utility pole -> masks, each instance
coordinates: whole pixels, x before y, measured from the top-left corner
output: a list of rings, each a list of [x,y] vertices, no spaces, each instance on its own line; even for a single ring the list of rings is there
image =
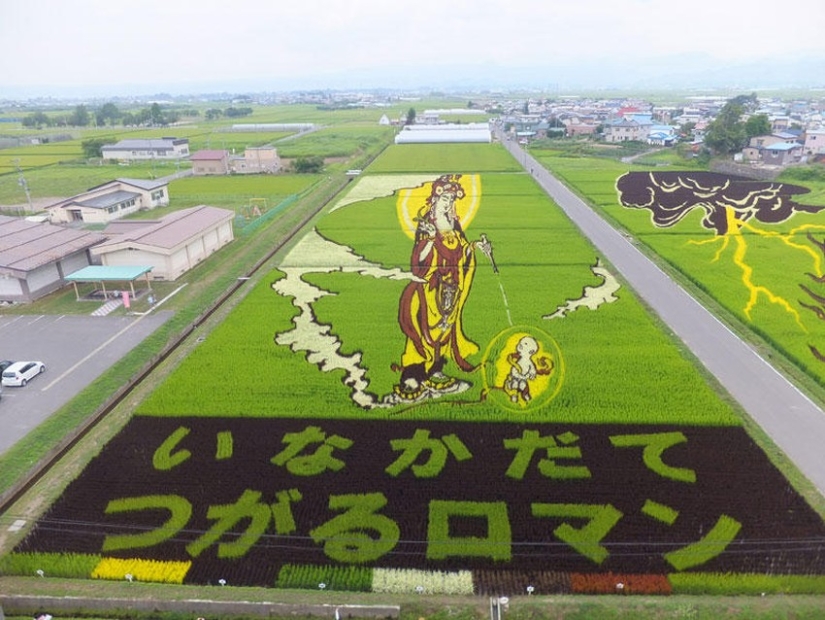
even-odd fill
[[[29,211],[33,213],[34,211],[29,188],[21,167],[19,158],[15,158],[15,163],[18,173],[18,183],[24,190],[29,208]]]

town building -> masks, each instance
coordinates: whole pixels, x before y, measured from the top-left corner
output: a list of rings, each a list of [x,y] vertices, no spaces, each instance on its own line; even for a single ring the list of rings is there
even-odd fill
[[[64,277],[93,263],[90,248],[106,240],[104,236],[97,232],[79,230],[21,218],[0,215],[0,302],[31,302],[59,289],[65,284]]]
[[[158,220],[125,220],[112,223],[102,232],[108,239],[92,248],[92,254],[103,266],[121,266],[134,265],[151,266],[150,278],[154,280],[174,280],[232,241],[234,237],[233,224],[235,213],[231,210],[201,205],[176,211]]]
[[[176,160],[185,158],[189,156],[189,142],[187,138],[164,137],[156,139],[128,139],[122,140],[112,145],[105,145],[101,149],[103,159],[123,161],[146,160]]]

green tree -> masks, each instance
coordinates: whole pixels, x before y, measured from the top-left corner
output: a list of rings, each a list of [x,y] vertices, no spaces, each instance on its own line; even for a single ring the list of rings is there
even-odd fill
[[[745,130],[748,138],[761,135],[769,135],[772,131],[771,124],[767,115],[763,114],[758,114],[749,117],[745,122]]]
[[[722,108],[717,116],[708,126],[705,136],[705,144],[714,154],[725,155],[740,151],[747,143],[747,136],[744,123],[740,120],[745,110],[744,105],[736,100],[729,100]]]
[[[161,109],[159,104],[156,102],[151,105],[150,111],[150,118],[153,125],[166,125],[167,123],[164,115]]]
[[[415,123],[416,115],[416,111],[415,109],[411,107],[408,111],[406,117],[406,124],[408,125],[412,125]]]
[[[90,114],[86,106],[81,104],[76,107],[68,119],[68,123],[73,126],[80,127],[84,127],[89,125],[91,118]]]
[[[51,126],[53,124],[51,119],[42,111],[37,111],[27,116],[22,120],[22,124],[24,127],[35,128],[39,128]]]
[[[102,147],[107,144],[111,144],[111,141],[99,138],[93,138],[82,141],[81,144],[84,154],[86,158],[102,157]]]
[[[98,126],[102,126],[108,123],[113,127],[122,116],[121,112],[113,102],[107,102],[97,112],[96,117]]]
[[[314,156],[312,157],[300,157],[295,160],[292,165],[293,169],[296,173],[319,173],[323,169],[324,161],[322,157],[318,156]]]

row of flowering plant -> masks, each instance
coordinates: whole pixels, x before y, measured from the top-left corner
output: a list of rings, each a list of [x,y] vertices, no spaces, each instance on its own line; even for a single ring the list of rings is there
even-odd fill
[[[137,559],[103,558],[91,573],[91,578],[98,579],[138,581],[159,583],[182,584],[192,562],[161,561]]]
[[[443,571],[427,571],[411,569],[375,569],[373,573],[372,591],[386,593],[411,593],[415,592],[423,594],[445,594],[468,595],[473,594],[473,580],[471,571],[459,571],[455,572]]]

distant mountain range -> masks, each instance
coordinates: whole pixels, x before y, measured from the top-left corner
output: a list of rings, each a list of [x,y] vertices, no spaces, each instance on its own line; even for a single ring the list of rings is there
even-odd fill
[[[291,77],[265,77],[168,83],[98,84],[53,87],[0,85],[0,99],[104,97],[149,95],[160,92],[182,95],[223,92],[229,93],[284,92],[307,90],[386,90],[462,92],[529,90],[562,94],[585,90],[670,90],[723,89],[740,93],[771,89],[825,89],[825,58],[809,56],[794,58],[784,57],[760,61],[721,63],[700,53],[648,59],[644,61],[613,59],[602,61],[550,62],[528,66],[472,65],[397,66],[368,69],[353,68],[342,72],[309,73]]]

